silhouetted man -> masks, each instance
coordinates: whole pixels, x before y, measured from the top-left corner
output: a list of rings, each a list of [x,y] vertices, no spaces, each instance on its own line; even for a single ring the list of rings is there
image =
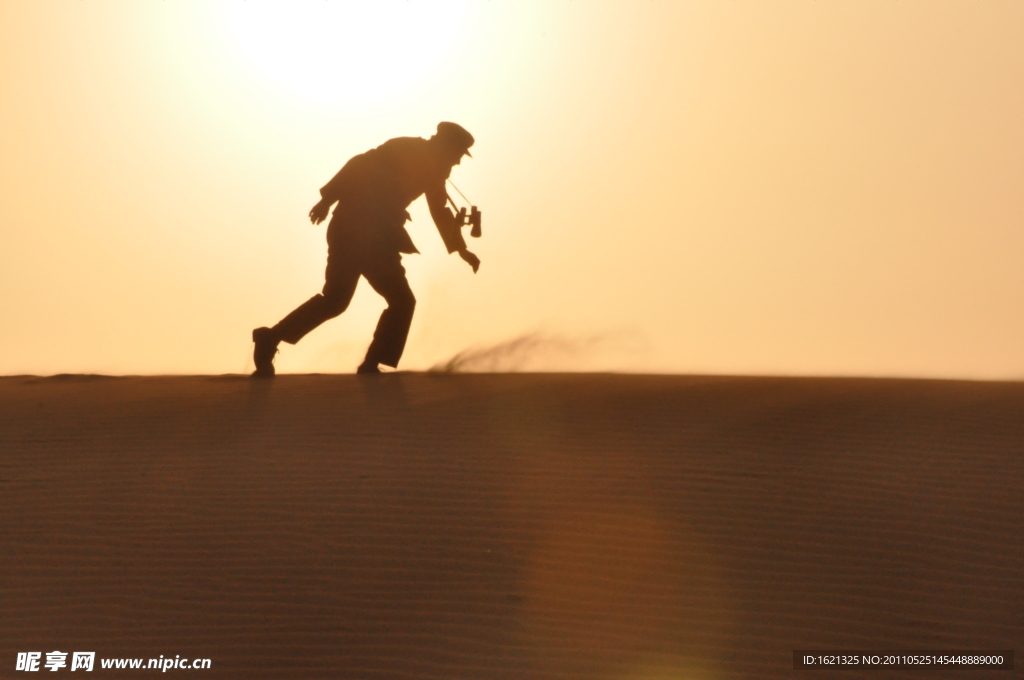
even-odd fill
[[[441,122],[435,135],[428,139],[405,137],[394,138],[367,152],[353,157],[320,191],[321,199],[308,213],[313,225],[322,223],[334,202],[338,202],[327,230],[328,256],[323,292],[309,299],[274,326],[253,330],[255,377],[271,377],[275,372],[273,361],[280,341],[294,344],[323,322],[344,312],[352,300],[360,275],[389,303],[379,319],[372,342],[357,373],[380,373],[379,364],[396,367],[403,352],[416,303],[401,263],[401,254],[418,253],[404,225],[410,218],[406,207],[425,193],[430,213],[449,253],[457,252],[476,272],[481,261],[466,248],[458,218],[447,208],[445,184],[452,170],[475,142],[471,134],[455,123]]]

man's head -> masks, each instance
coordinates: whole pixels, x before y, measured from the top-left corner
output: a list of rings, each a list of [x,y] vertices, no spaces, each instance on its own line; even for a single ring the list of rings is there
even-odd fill
[[[439,147],[447,160],[450,160],[453,165],[457,165],[463,155],[471,156],[468,149],[474,144],[474,138],[469,132],[457,124],[450,122],[442,122],[438,124],[436,134],[431,138]]]

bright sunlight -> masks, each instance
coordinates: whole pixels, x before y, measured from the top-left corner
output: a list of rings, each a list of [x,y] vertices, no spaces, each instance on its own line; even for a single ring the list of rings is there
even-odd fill
[[[223,17],[229,34],[250,67],[261,73],[287,96],[338,103],[364,105],[404,97],[425,85],[450,52],[464,22],[467,4],[460,2],[412,2],[408,0],[386,0],[374,2],[323,0],[306,0],[284,3],[267,0],[248,1],[222,4]]]

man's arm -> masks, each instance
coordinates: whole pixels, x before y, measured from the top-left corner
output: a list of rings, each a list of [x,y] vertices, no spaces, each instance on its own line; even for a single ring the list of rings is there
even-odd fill
[[[322,223],[326,218],[332,205],[339,199],[340,191],[342,185],[347,174],[345,169],[349,167],[348,162],[332,179],[330,182],[320,189],[321,199],[318,203],[313,206],[309,213],[310,220],[315,225]]]
[[[309,212],[309,216],[312,224],[317,225],[321,223],[325,220],[334,201],[323,197]]]
[[[461,229],[457,222],[456,218],[446,205],[448,195],[442,190],[433,190],[426,192],[428,207],[432,218],[442,238],[449,253],[460,251],[466,249],[466,243],[461,233]]]
[[[432,218],[442,238],[449,253],[458,252],[461,258],[471,266],[474,273],[478,270],[480,263],[479,258],[467,249],[466,244],[461,232],[461,227],[454,214],[446,207],[447,195],[442,185],[440,189],[436,189],[426,192],[428,207]]]
[[[313,224],[319,224],[325,220],[331,207],[335,202],[342,201],[347,192],[350,194],[359,174],[365,173],[370,162],[369,156],[374,150],[353,157],[341,168],[331,180],[320,189],[321,199],[310,211],[309,216]]]

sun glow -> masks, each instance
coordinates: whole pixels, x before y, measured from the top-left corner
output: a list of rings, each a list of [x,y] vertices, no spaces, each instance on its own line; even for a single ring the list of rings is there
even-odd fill
[[[413,91],[427,86],[448,56],[464,22],[467,6],[460,2],[419,2],[407,0],[347,1],[332,0],[281,2],[248,0],[223,5],[224,20],[238,57],[251,67],[257,77],[264,77],[287,96],[331,102],[363,105],[408,96]]]

